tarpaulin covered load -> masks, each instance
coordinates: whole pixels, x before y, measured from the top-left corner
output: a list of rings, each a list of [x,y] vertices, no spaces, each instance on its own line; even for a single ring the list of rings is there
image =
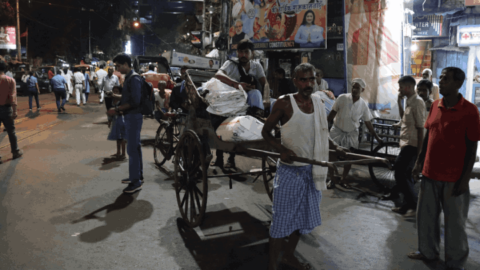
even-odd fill
[[[209,90],[209,92],[205,98],[208,102],[209,106],[207,109],[208,112],[216,115],[228,117],[230,116],[245,115],[248,107],[247,102],[247,96],[246,92],[241,89],[237,89],[223,83],[215,78],[213,78],[208,81],[202,85],[204,90]]]

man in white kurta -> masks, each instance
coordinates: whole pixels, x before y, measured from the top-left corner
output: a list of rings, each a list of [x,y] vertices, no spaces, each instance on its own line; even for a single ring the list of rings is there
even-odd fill
[[[347,149],[357,149],[359,144],[359,134],[360,120],[362,119],[372,135],[374,136],[379,143],[384,143],[376,133],[371,123],[373,117],[366,102],[359,96],[365,89],[366,84],[363,80],[357,78],[352,81],[352,89],[351,93],[340,95],[336,100],[328,117],[329,122],[333,121],[333,125],[330,131],[330,137],[334,142]],[[352,165],[346,165],[344,168],[342,180],[339,184],[342,187],[348,189],[351,187],[345,182]]]

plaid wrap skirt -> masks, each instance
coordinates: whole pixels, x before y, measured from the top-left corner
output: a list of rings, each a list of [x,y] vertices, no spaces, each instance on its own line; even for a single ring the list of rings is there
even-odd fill
[[[288,236],[298,229],[301,234],[308,234],[316,227],[321,225],[320,205],[321,197],[321,192],[316,189],[313,179],[312,172],[312,165],[304,166],[291,166],[283,164],[279,162],[277,168],[277,172],[274,180],[273,203],[273,212],[272,223],[270,229],[270,236],[273,238],[282,238]]]

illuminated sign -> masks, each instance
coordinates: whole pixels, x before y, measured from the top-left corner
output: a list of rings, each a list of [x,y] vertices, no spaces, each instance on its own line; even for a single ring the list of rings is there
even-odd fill
[[[16,45],[15,27],[9,26],[1,26],[0,29],[0,49],[13,49],[13,50],[17,48]]]
[[[475,46],[480,45],[480,25],[464,25],[462,26],[458,26],[457,34],[457,38],[458,46],[461,47]]]

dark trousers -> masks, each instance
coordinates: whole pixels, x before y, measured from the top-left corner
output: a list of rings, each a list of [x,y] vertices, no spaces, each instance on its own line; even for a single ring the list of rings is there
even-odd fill
[[[35,99],[37,107],[38,108],[40,107],[39,102],[38,92],[36,90],[32,91],[34,90],[30,90],[28,91],[29,97],[29,109],[32,109],[32,100],[34,96],[35,98]]]
[[[139,113],[128,113],[124,115],[126,133],[127,145],[127,153],[129,157],[129,178],[132,184],[138,181],[143,177],[143,160],[142,155],[140,135],[143,123],[143,115]]]
[[[416,209],[417,204],[418,200],[418,196],[415,192],[414,187],[414,181],[412,175],[412,171],[416,161],[417,157],[417,147],[407,145],[402,148],[400,152],[395,161],[394,167],[395,171],[395,175],[396,187],[397,191],[404,194],[404,206],[412,209]]]
[[[88,101],[88,99],[89,93],[85,93],[86,101],[87,103]]]
[[[57,109],[59,109],[65,105],[66,101],[66,90],[64,89],[54,89],[54,92],[56,100]],[[62,100],[61,104],[60,101],[60,100]]]
[[[114,106],[112,106],[113,98],[109,97],[108,97],[104,97],[104,100],[107,111]]]
[[[211,114],[211,122],[214,129],[215,130],[219,127],[221,123],[227,119],[227,117],[224,117]],[[224,151],[220,150],[216,150],[216,154],[217,160],[219,157],[222,161],[223,159],[223,155]],[[235,155],[234,153],[230,153],[229,159],[234,161]]]
[[[10,117],[12,117],[13,111],[12,107],[10,107],[0,106],[0,123],[3,123],[4,126],[7,130],[8,135],[11,148],[11,152],[12,154],[18,152],[18,146],[17,139],[15,131],[14,120]]]

